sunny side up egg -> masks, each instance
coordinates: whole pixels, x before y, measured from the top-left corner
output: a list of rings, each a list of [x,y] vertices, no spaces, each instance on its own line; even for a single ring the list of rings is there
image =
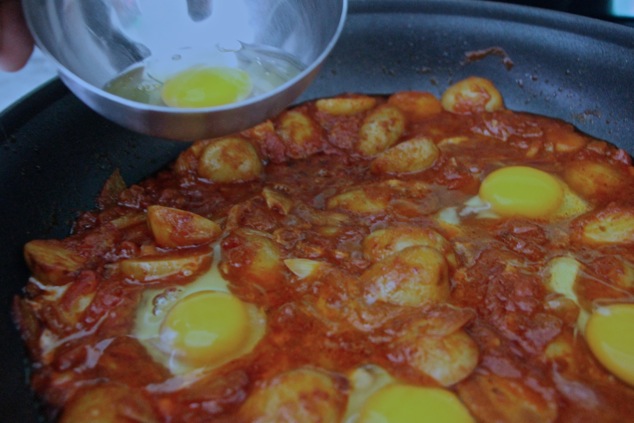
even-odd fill
[[[384,369],[375,365],[367,365],[355,369],[349,376],[351,391],[346,412],[341,422],[346,423],[432,423],[441,422],[464,423],[473,423],[474,419],[466,408],[453,392],[439,387],[431,387],[415,386],[398,381]]]
[[[196,280],[187,285],[163,289],[153,289],[145,292],[136,312],[136,322],[133,335],[143,343],[154,358],[165,366],[176,376],[184,376],[183,382],[187,383],[190,375],[195,380],[199,372],[209,371],[250,352],[265,334],[266,318],[263,311],[252,304],[244,303],[230,292],[215,262],[210,270]],[[351,390],[343,423],[433,423],[443,421],[459,423],[470,423],[475,422],[469,412],[454,393],[444,388],[415,386],[399,381],[379,366],[367,365],[356,369],[349,375]],[[215,256],[220,257],[220,247],[215,245]]]
[[[165,366],[175,375],[179,375],[202,369],[207,370],[216,368],[251,351],[264,335],[266,327],[266,318],[262,310],[252,304],[245,303],[229,292],[226,280],[222,278],[216,260],[210,270],[196,280],[186,285],[146,291],[137,308],[133,336],[139,339],[154,358]],[[220,256],[219,246],[215,246],[215,258]]]
[[[531,218],[537,218],[549,216],[559,209],[563,202],[564,192],[563,184],[558,181],[555,177],[546,172],[534,168],[523,166],[511,166],[495,170],[483,180],[479,192],[479,196],[491,205],[492,211],[502,216],[510,216],[519,215]]]
[[[585,333],[587,341],[592,351],[601,364],[624,382],[634,386],[634,335],[632,331],[634,327],[634,304],[630,303],[599,305],[592,313],[586,325]]]
[[[541,219],[553,219],[575,217],[589,210],[589,206],[562,181],[549,173],[534,168],[523,166],[511,166],[495,170],[484,178],[477,197],[470,199],[467,203],[467,212],[474,212],[480,217],[493,218],[517,216]],[[578,327],[585,330],[585,335],[591,350],[600,363],[616,376],[630,385],[634,385],[634,337],[631,330],[634,325],[634,304],[622,304],[600,305],[590,314],[580,307]],[[551,288],[578,303],[573,287],[578,271],[579,263],[572,258],[560,257],[551,262]],[[439,216],[450,223],[459,220],[457,212],[453,214],[445,212]]]
[[[544,171],[526,166],[508,166],[496,170],[487,175],[481,183],[478,195],[466,201],[463,208],[460,212],[461,215],[474,214],[481,218],[521,217],[550,220],[574,217],[584,213],[590,209],[586,201],[572,191],[564,181]]]

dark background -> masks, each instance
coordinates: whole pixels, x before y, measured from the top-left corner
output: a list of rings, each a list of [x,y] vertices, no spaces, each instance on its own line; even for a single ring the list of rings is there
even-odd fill
[[[617,0],[485,0],[492,1],[524,5],[572,13],[619,23],[634,27],[634,0],[621,1]],[[622,7],[622,3],[628,3],[626,8]]]

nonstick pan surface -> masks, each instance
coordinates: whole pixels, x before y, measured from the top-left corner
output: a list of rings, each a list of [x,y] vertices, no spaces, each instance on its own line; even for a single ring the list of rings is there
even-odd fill
[[[400,90],[424,90],[439,95],[449,84],[472,74],[492,79],[501,91],[509,108],[563,119],[592,135],[612,142],[634,153],[634,29],[568,14],[519,6],[477,1],[360,1],[351,1],[348,20],[340,40],[317,79],[299,101],[346,92],[382,94]],[[9,314],[11,300],[25,285],[28,275],[21,253],[22,245],[32,238],[57,238],[67,236],[78,211],[94,208],[96,196],[107,177],[118,168],[129,185],[151,175],[171,161],[187,144],[148,138],[128,131],[99,117],[67,91],[59,81],[54,81],[0,116],[0,223],[2,238],[0,254],[0,417],[3,421],[30,422],[40,421],[38,405],[28,389],[24,349]]]

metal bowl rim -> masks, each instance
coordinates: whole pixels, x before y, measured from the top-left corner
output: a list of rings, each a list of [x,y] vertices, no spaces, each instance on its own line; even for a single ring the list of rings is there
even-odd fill
[[[243,100],[219,106],[195,108],[176,108],[168,106],[151,105],[131,100],[109,93],[101,88],[87,82],[58,61],[56,57],[47,49],[41,40],[40,35],[28,18],[28,13],[26,13],[27,24],[37,46],[47,58],[51,60],[60,75],[71,80],[84,90],[90,93],[89,95],[102,98],[119,105],[125,107],[143,112],[156,112],[177,115],[202,114],[240,109],[258,103],[275,96],[285,91],[308,76],[323,63],[336,44],[344,28],[348,9],[348,0],[341,0],[341,7],[339,21],[335,30],[328,43],[319,56],[312,61],[308,66],[295,76],[276,88],[256,96],[247,98]],[[22,6],[26,11],[31,5],[29,0],[22,0]]]

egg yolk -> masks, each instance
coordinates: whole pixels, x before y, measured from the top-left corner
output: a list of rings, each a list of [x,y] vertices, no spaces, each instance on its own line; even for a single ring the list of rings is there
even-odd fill
[[[163,102],[169,106],[183,108],[198,108],[218,106],[235,102],[246,98],[252,90],[252,84],[248,73],[242,70],[228,67],[195,67],[179,73],[165,81],[161,94]]]
[[[248,337],[249,315],[244,303],[229,293],[213,291],[202,291],[187,296],[174,305],[165,318],[160,330],[160,338],[162,345],[172,351],[179,359],[192,365],[206,365],[215,363],[237,351],[242,347]]]
[[[589,318],[586,328],[586,338],[591,350],[599,361],[613,374],[634,387],[634,304],[615,304],[597,308]]]
[[[522,216],[530,218],[539,218],[548,216],[557,210],[562,203],[564,192],[561,182],[551,175],[543,171],[534,168],[522,166],[512,166],[499,169],[488,175],[481,184],[479,195],[485,201],[491,204],[492,211],[503,216]]]
[[[360,414],[359,423],[433,423],[440,422],[465,423],[474,421],[466,408],[453,393],[444,389],[420,387],[400,384],[391,384],[380,389],[371,395],[363,407]]]

